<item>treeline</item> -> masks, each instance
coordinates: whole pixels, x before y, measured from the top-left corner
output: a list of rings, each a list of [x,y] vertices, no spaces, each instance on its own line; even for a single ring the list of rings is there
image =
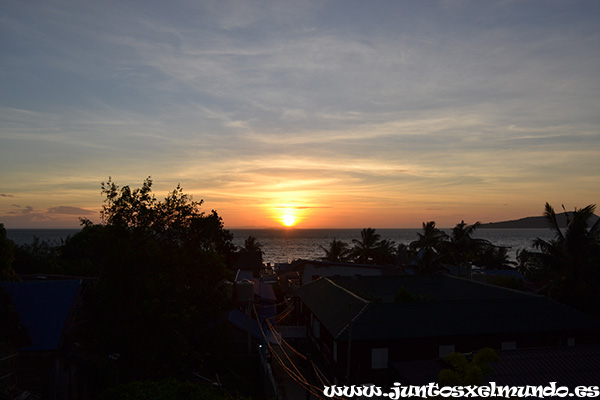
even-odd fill
[[[449,266],[456,266],[461,274],[467,275],[471,265],[489,269],[501,269],[510,267],[514,265],[509,259],[506,247],[497,246],[487,240],[473,237],[473,234],[480,224],[479,222],[469,225],[462,221],[453,228],[449,234],[437,228],[434,221],[423,223],[422,232],[417,233],[417,239],[408,245],[384,239],[372,228],[366,228],[361,231],[361,239],[352,239],[352,244],[334,239],[327,248],[321,246],[325,253],[323,260],[338,262],[350,262],[368,264],[392,264],[400,266],[410,266],[418,273],[432,273],[442,271]]]
[[[509,260],[506,247],[497,246],[486,240],[473,237],[473,233],[480,226],[479,222],[468,226],[463,220],[453,228],[449,234],[437,228],[434,221],[423,223],[421,232],[417,232],[417,239],[409,244],[397,244],[392,241],[382,239],[375,229],[369,228],[361,230],[361,238],[352,240],[352,245],[335,239],[326,247],[322,247],[325,253],[322,260],[374,264],[389,264],[408,267],[418,274],[435,273],[455,269],[455,274],[467,276],[473,266],[485,269],[496,269],[515,268],[523,275],[526,281],[537,285],[539,292],[600,318],[600,219],[594,217],[595,205],[590,205],[572,212],[563,211],[567,222],[565,228],[551,205],[546,203],[542,217],[554,234],[554,238],[550,240],[537,239],[532,242],[534,251],[524,250],[517,251],[516,261]]]
[[[187,380],[195,374],[212,376],[226,360],[227,346],[221,322],[233,307],[229,298],[226,281],[233,278],[228,266],[233,263],[236,249],[232,242],[232,235],[224,228],[222,219],[216,211],[206,212],[201,210],[202,201],[195,201],[178,186],[163,200],[158,200],[152,192],[152,180],[148,177],[140,188],[120,187],[110,179],[102,184],[102,193],[105,197],[99,225],[82,218],[82,230],[57,247],[35,239],[32,245],[16,246],[7,239],[4,227],[0,225],[0,263],[3,280],[18,280],[17,274],[31,273],[62,274],[96,278],[85,301],[87,321],[77,340],[83,350],[99,361],[90,366],[87,378],[98,391],[118,383],[153,380],[157,381],[169,377]],[[239,398],[218,391],[209,396],[189,398]],[[180,386],[171,382],[166,386],[159,386],[169,390]],[[238,379],[237,388],[252,384]],[[110,398],[120,398],[112,388]],[[237,368],[233,362],[222,368]],[[140,385],[122,388],[127,392]],[[128,395],[123,398],[143,398]]]

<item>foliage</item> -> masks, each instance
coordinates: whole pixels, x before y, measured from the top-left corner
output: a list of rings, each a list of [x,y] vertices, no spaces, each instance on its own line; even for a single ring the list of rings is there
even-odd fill
[[[13,269],[14,253],[14,243],[7,238],[6,228],[5,230],[4,224],[0,223],[0,281],[14,281],[20,280]]]
[[[438,373],[438,381],[441,386],[456,386],[481,385],[485,376],[493,371],[489,364],[499,359],[497,354],[492,348],[485,348],[476,352],[470,361],[462,353],[454,352],[445,357],[444,362],[449,366]]]
[[[458,273],[460,275],[464,272],[467,276],[471,272],[467,269],[481,251],[491,245],[489,241],[482,239],[478,239],[471,237],[480,224],[478,221],[471,225],[467,225],[464,221],[462,221],[454,227],[450,235],[450,240],[446,243],[448,259],[451,263],[459,268]],[[461,269],[465,266],[465,270]]]
[[[505,269],[512,268],[516,264],[508,259],[508,247],[497,246],[490,243],[481,245],[478,251],[473,258],[473,261],[478,267],[492,270],[495,269]]]
[[[381,241],[381,236],[372,228],[364,228],[361,232],[361,240],[353,239],[352,241],[354,245],[351,251],[352,256],[357,263],[374,263],[377,249]]]
[[[260,252],[261,254],[265,254],[264,253],[262,249],[263,245],[254,237],[252,236],[248,236],[248,238],[244,240],[244,245],[243,250],[247,252]]]
[[[330,243],[328,248],[321,246],[319,247],[325,252],[325,256],[321,258],[326,261],[337,262],[343,262],[350,261],[350,250],[347,243],[339,240],[333,239]]]
[[[119,353],[121,369],[133,377],[150,377],[176,374],[199,363],[207,352],[212,351],[209,343],[200,346],[202,334],[217,320],[221,318],[228,304],[220,283],[231,276],[225,266],[232,258],[234,251],[231,234],[223,228],[222,220],[215,211],[206,214],[199,209],[203,201],[196,202],[178,186],[161,202],[152,195],[152,180],[148,177],[140,188],[119,187],[111,180],[102,184],[102,193],[105,197],[101,224],[94,224],[88,220],[82,220],[83,229],[64,244],[62,261],[67,264],[80,264],[100,278],[95,288],[92,304],[96,325],[90,327],[89,343],[105,354]]]
[[[381,265],[387,264],[391,264],[395,262],[397,258],[397,251],[395,242],[390,240],[381,240],[375,249],[373,257],[373,263]]]
[[[436,272],[442,269],[443,252],[448,239],[448,235],[436,227],[434,221],[430,221],[422,224],[423,233],[417,233],[418,239],[410,243],[409,247],[414,251],[416,251],[415,260],[418,272],[424,274]]]
[[[536,252],[520,252],[519,257],[519,268],[532,280],[549,282],[549,294],[554,298],[560,301],[596,315],[600,315],[600,219],[589,227],[589,222],[594,215],[595,205],[589,205],[580,209],[575,208],[573,212],[565,212],[567,219],[567,228],[562,230],[557,220],[557,216],[552,206],[546,202],[543,216],[554,233],[554,238],[548,241],[538,238],[533,243]]]
[[[218,388],[206,385],[200,385],[189,382],[172,379],[158,381],[137,381],[126,384],[122,384],[107,390],[100,396],[100,400],[169,400],[176,399],[199,400],[243,400],[247,398],[238,395],[234,395],[226,392]]]
[[[401,286],[398,290],[395,295],[394,301],[395,303],[414,302],[421,301],[422,299],[420,296],[413,293],[408,290],[403,286]]]
[[[41,273],[48,274],[57,274],[70,273],[76,275],[80,275],[81,269],[77,267],[75,271],[68,271],[65,266],[60,263],[60,258],[61,246],[52,244],[46,241],[41,240],[36,236],[34,236],[33,243],[20,245],[15,246],[15,260],[14,267],[17,272],[21,274]]]

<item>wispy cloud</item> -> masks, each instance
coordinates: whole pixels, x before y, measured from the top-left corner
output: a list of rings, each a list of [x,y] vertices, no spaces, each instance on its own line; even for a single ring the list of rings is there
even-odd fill
[[[596,18],[600,6],[587,2],[576,8],[561,3],[493,1],[404,2],[384,1],[375,6],[363,1],[338,2],[304,1],[300,2],[222,1],[218,2],[182,2],[172,7],[135,3],[82,3],[73,5],[10,3],[0,17],[0,36],[8,38],[0,80],[5,89],[0,96],[0,168],[7,173],[1,190],[28,201],[47,218],[68,207],[91,209],[99,200],[98,183],[109,175],[133,185],[152,174],[158,190],[165,190],[179,182],[227,210],[238,207],[242,199],[270,205],[294,197],[297,207],[341,206],[341,199],[370,211],[379,200],[402,211],[403,204],[426,204],[433,210],[446,199],[452,204],[467,203],[507,204],[509,196],[521,196],[537,203],[565,194],[588,203],[599,194],[591,183],[600,175],[599,144],[600,34]],[[475,201],[464,193],[477,193]]]
[[[67,206],[59,206],[57,207],[52,207],[47,210],[48,215],[49,214],[53,214],[72,215],[86,215],[95,214],[95,212],[77,207]]]

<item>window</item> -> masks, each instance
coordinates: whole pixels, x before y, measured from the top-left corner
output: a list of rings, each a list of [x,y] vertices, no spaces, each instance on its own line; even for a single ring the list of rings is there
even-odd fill
[[[371,354],[371,369],[384,369],[388,367],[388,348],[373,348]]]
[[[443,358],[452,353],[455,352],[455,345],[440,345],[439,348],[439,357],[442,358]]]
[[[316,338],[320,338],[320,325],[319,321],[315,318],[314,317],[312,325],[313,331],[313,336]]]
[[[510,341],[506,342],[502,342],[501,345],[501,350],[513,350],[517,348],[516,342],[514,341]]]

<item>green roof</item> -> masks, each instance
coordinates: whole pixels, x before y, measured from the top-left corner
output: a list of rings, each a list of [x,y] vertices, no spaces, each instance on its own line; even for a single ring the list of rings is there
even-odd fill
[[[347,324],[352,319],[352,340],[378,340],[469,335],[530,333],[556,331],[594,330],[600,333],[600,321],[548,298],[445,275],[432,275],[372,277],[322,278],[299,288],[296,294],[310,309],[323,326],[337,339],[347,339]],[[394,301],[396,294],[402,288],[415,296],[415,301]]]
[[[308,284],[302,286],[295,291],[296,296],[300,297],[302,300],[317,317],[320,322],[325,325],[328,331],[335,337],[341,334],[349,324],[350,320],[354,320],[365,309],[369,302],[346,289],[325,278],[321,278]]]

